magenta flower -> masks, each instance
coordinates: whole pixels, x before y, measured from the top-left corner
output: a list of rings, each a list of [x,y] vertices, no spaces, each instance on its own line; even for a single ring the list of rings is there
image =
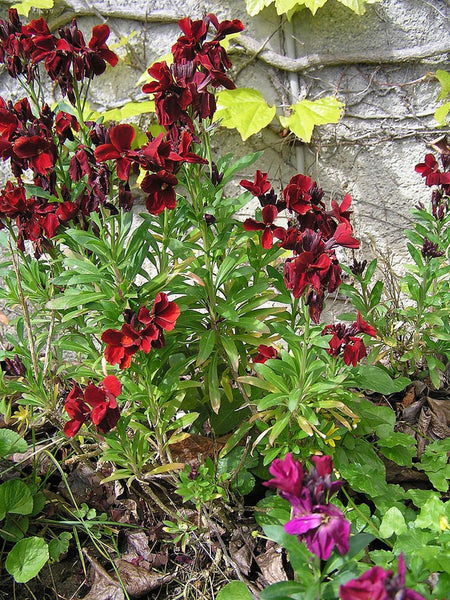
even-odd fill
[[[293,459],[292,453],[288,453],[284,459],[275,459],[270,466],[269,471],[275,478],[263,483],[268,487],[277,488],[280,490],[282,496],[287,498],[289,501],[289,496],[296,497],[300,495],[304,475],[302,466],[300,462]]]
[[[386,571],[380,567],[376,566],[363,573],[359,578],[351,580],[346,584],[340,586],[339,599],[344,600],[426,600],[423,596],[413,590],[404,587],[406,570],[403,553],[400,553],[398,560],[398,573],[394,577],[392,570]]]
[[[332,504],[328,504],[312,506],[310,498],[309,499],[310,506],[309,512],[303,513],[304,505],[301,510],[294,507],[294,518],[285,524],[285,531],[292,535],[297,535],[300,541],[304,540],[309,550],[321,559],[326,561],[330,556],[335,545],[342,555],[347,554],[349,547],[350,523],[346,520],[342,511]],[[304,490],[308,493],[303,495],[303,505],[308,503],[307,496],[309,496],[308,490]]]

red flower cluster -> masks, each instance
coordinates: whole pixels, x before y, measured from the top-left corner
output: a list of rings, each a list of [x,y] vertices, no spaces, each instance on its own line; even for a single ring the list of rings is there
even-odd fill
[[[337,358],[343,350],[343,359],[346,365],[351,365],[356,366],[358,361],[366,356],[366,348],[361,337],[358,337],[358,334],[366,334],[376,338],[376,332],[374,328],[362,319],[360,312],[358,310],[357,321],[348,326],[342,323],[327,325],[323,330],[322,335],[332,334],[332,338],[329,343],[329,349],[326,351],[332,356]]]
[[[211,118],[216,110],[215,98],[208,88],[222,86],[233,88],[235,84],[224,74],[231,66],[226,52],[220,43],[227,35],[241,31],[244,25],[238,20],[219,22],[214,15],[209,14],[203,20],[193,21],[187,18],[178,22],[183,33],[172,48],[174,62],[170,67],[164,62],[154,63],[148,72],[155,80],[143,86],[143,92],[154,95],[157,116],[160,124],[167,128],[167,133],[154,138],[148,134],[149,142],[137,151],[130,150],[134,135],[131,126],[123,125],[116,126],[109,133],[108,139],[95,150],[95,157],[97,161],[116,160],[118,177],[126,182],[133,163],[148,172],[142,181],[141,188],[146,194],[146,209],[156,216],[166,208],[170,210],[176,207],[175,187],[178,182],[176,175],[182,162],[207,163],[205,159],[190,151],[191,143],[198,140],[193,122],[194,118],[202,119]],[[207,41],[208,32],[211,25],[216,29],[215,35]]]
[[[439,163],[432,154],[427,154],[423,163],[416,165],[415,170],[425,178],[425,184],[430,187],[436,186],[432,193],[431,204],[431,211],[433,216],[438,220],[442,221],[450,209],[450,203],[449,199],[450,193],[450,148],[445,138],[443,142],[437,146],[441,154],[440,155],[443,171],[439,167]],[[423,208],[422,204],[417,208]]]
[[[121,330],[109,329],[102,334],[101,338],[107,345],[104,354],[106,360],[110,365],[118,364],[121,369],[129,368],[131,362],[131,358],[137,351],[141,350],[148,354],[152,347],[160,348],[164,346],[165,342],[163,331],[172,331],[181,311],[175,302],[170,302],[165,293],[159,293],[156,297],[151,313],[146,307],[141,307],[138,314],[132,313],[126,313],[127,322],[122,326]]]
[[[43,18],[31,21],[28,25],[22,25],[18,16],[16,9],[9,9],[9,21],[0,20],[0,61],[6,65],[9,74],[14,78],[24,74],[29,82],[34,77],[34,73],[37,64],[43,61],[46,70],[51,80],[58,83],[63,94],[68,96],[70,101],[75,105],[75,98],[73,86],[74,79],[78,81],[102,74],[105,70],[107,62],[113,66],[117,64],[118,58],[115,53],[110,50],[106,44],[110,31],[106,24],[93,27],[91,41],[86,45],[82,32],[78,28],[76,20],[72,20],[71,24],[59,30],[57,35],[52,34]]]
[[[311,178],[303,175],[295,175],[283,191],[283,200],[278,200],[267,178],[267,174],[257,171],[253,182],[246,180],[241,181],[241,185],[257,196],[262,207],[262,222],[247,218],[243,225],[245,230],[250,231],[262,230],[262,246],[266,249],[272,248],[274,236],[279,239],[278,246],[293,251],[293,256],[287,259],[284,269],[285,286],[298,298],[307,292],[306,302],[309,306],[310,317],[317,323],[323,308],[325,292],[334,292],[341,283],[341,267],[334,250],[338,246],[349,248],[359,248],[359,241],[354,238],[350,220],[350,212],[351,197],[347,194],[340,205],[335,201],[331,200],[331,210],[325,210],[325,205],[322,200],[324,193]],[[276,219],[282,210],[289,210],[288,229],[275,224]]]
[[[79,386],[75,384],[68,396],[65,402],[65,409],[71,419],[65,424],[64,429],[65,434],[69,437],[74,437],[85,422],[91,420],[95,425],[97,432],[106,433],[115,427],[120,417],[120,413],[117,403],[117,398],[120,394],[122,389],[121,384],[115,376],[111,375],[106,377],[99,385],[89,384],[83,392]]]
[[[422,175],[425,179],[425,184],[430,187],[437,185],[443,185],[450,186],[450,172],[442,172],[439,167],[439,164],[431,152],[425,156],[424,163],[420,163],[415,166],[415,171]]]
[[[179,136],[178,127],[185,127],[195,134],[192,118],[204,119],[213,117],[216,107],[214,95],[207,90],[209,85],[215,87],[222,86],[232,89],[236,86],[225,74],[231,66],[227,53],[220,43],[226,36],[243,30],[243,24],[237,20],[219,22],[212,13],[197,21],[186,18],[178,22],[184,35],[180,36],[172,48],[174,62],[170,67],[164,62],[156,63],[147,71],[156,80],[143,86],[144,93],[154,94],[156,110],[160,124],[168,128],[171,139],[177,139]],[[216,31],[214,37],[207,42],[208,32],[211,24]]]

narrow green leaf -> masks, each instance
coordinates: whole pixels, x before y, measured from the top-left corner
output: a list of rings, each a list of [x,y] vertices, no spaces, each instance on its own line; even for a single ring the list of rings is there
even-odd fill
[[[197,367],[205,362],[209,357],[214,347],[215,343],[215,331],[211,329],[202,335],[199,344],[199,349],[196,364]]]

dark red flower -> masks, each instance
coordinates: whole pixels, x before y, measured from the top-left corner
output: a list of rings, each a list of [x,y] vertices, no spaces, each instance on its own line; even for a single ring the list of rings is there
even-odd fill
[[[147,174],[141,184],[141,189],[148,194],[146,201],[146,207],[149,213],[154,215],[158,215],[166,208],[172,211],[176,206],[176,198],[175,187],[179,181],[172,173],[162,170],[154,174]]]
[[[74,138],[72,130],[79,132],[80,126],[75,116],[59,110],[55,118],[55,130],[58,137],[61,142],[63,142],[67,139],[74,140]]]
[[[101,340],[107,344],[104,354],[106,360],[110,365],[118,364],[121,369],[129,368],[132,356],[140,349],[141,343],[141,336],[134,328],[127,324],[123,324],[121,331],[109,329],[102,333]]]
[[[38,135],[33,135],[31,136],[20,136],[14,143],[13,149],[15,154],[20,158],[27,159],[30,167],[36,170],[39,174],[44,175],[55,165],[55,149],[53,144],[43,137]]]
[[[116,160],[117,172],[118,177],[123,180],[128,180],[131,164],[128,155],[132,143],[135,137],[135,130],[131,125],[125,124],[119,124],[111,129],[109,133],[110,143],[103,144],[97,147],[94,152],[95,159],[100,162],[108,160]]]
[[[152,311],[152,322],[158,327],[166,331],[171,331],[174,329],[176,321],[180,313],[180,309],[176,303],[168,300],[168,296],[164,293],[158,293],[155,299]]]
[[[277,350],[272,346],[268,346],[262,344],[257,347],[258,352],[253,358],[253,363],[265,363],[269,359],[276,359],[278,355]]]
[[[430,187],[434,185],[438,185],[442,184],[446,185],[450,184],[450,173],[446,172],[442,173],[439,168],[439,164],[435,158],[432,154],[427,154],[425,157],[424,163],[420,163],[415,166],[415,171],[421,174],[425,179],[425,184]]]
[[[84,393],[84,401],[92,407],[90,417],[95,426],[97,431],[102,433],[106,433],[115,427],[120,416],[120,412],[117,405],[117,398],[120,394],[122,389],[121,383],[115,376],[111,375],[106,377],[98,387],[92,384],[88,385]]]
[[[298,174],[292,177],[289,183],[284,190],[284,198],[288,209],[297,213],[300,215],[304,215],[308,211],[312,209],[310,191],[313,184],[312,179],[307,176]]]
[[[278,209],[273,205],[267,205],[262,210],[262,214],[263,222],[259,222],[253,219],[249,218],[244,221],[243,226],[246,231],[251,231],[264,230],[261,239],[262,247],[265,249],[270,249],[273,245],[273,234],[280,239],[284,238],[286,233],[284,229],[273,224],[278,215]]]
[[[90,409],[84,401],[83,393],[79,386],[75,385],[69,394],[65,402],[65,409],[71,419],[64,425],[64,433],[69,437],[74,437],[84,423],[89,419]]]
[[[106,43],[110,33],[109,27],[105,24],[93,26],[91,39],[88,45],[90,52],[86,53],[85,59],[88,66],[86,70],[88,77],[91,72],[96,75],[102,74],[105,70],[106,66],[105,61],[114,67],[118,61],[117,55],[109,49]]]
[[[256,197],[263,196],[270,190],[271,186],[270,182],[267,181],[268,173],[263,173],[258,169],[255,174],[254,181],[252,182],[248,180],[241,180],[240,185],[251,192]]]

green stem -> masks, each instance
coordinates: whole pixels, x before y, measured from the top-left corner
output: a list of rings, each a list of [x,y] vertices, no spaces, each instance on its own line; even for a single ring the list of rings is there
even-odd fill
[[[362,512],[349,495],[345,488],[341,488],[347,500],[350,505],[367,524],[373,531],[378,539],[382,540],[384,543],[392,549],[394,546],[390,541],[386,539],[381,536],[379,530],[369,518]]]
[[[37,353],[32,331],[31,321],[27,302],[22,288],[20,271],[15,256],[10,239],[8,239],[8,244],[13,267],[17,282],[17,287],[27,332],[27,336],[29,341],[34,376],[37,382],[39,379],[39,371]]]

